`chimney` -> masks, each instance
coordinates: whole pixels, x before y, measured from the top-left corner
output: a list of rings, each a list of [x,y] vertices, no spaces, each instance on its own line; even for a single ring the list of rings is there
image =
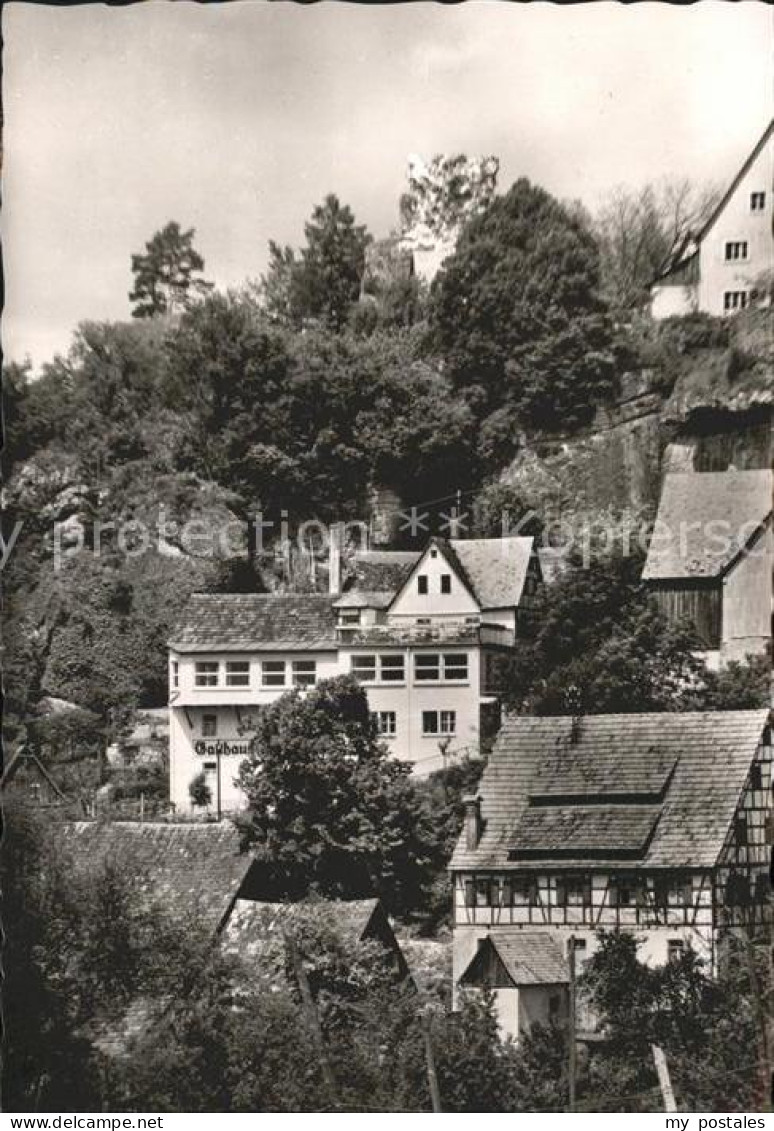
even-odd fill
[[[331,596],[339,595],[341,588],[341,562],[342,540],[342,524],[337,522],[331,525],[329,531],[329,592]]]
[[[467,850],[472,851],[478,847],[482,831],[481,812],[481,798],[476,795],[468,795],[463,797],[465,841]]]

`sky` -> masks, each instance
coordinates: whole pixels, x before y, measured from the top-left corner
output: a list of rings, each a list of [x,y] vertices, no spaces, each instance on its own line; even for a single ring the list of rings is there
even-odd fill
[[[610,189],[675,176],[722,183],[730,180],[772,116],[774,9],[756,1],[701,0],[694,5],[593,3],[574,6],[477,0],[449,7],[426,2],[378,6],[327,1],[310,6],[253,0],[222,4],[152,1],[119,8],[95,4],[61,7],[11,2],[3,5],[3,210],[1,228],[6,285],[2,338],[5,360],[31,359],[35,367],[68,349],[78,322],[129,318],[130,258],[170,218],[196,230],[195,245],[205,259],[205,274],[220,287],[236,286],[264,271],[269,239],[298,246],[313,206],[333,190],[377,238],[394,227],[409,154],[498,155],[501,191],[523,174],[563,199],[581,199],[593,209]]]

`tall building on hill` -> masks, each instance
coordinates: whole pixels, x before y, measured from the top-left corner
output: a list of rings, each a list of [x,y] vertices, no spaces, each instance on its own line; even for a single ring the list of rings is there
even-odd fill
[[[772,120],[702,228],[697,234],[689,234],[675,251],[651,289],[651,313],[658,320],[699,310],[717,316],[732,314],[760,302],[768,301],[774,264],[774,120]]]

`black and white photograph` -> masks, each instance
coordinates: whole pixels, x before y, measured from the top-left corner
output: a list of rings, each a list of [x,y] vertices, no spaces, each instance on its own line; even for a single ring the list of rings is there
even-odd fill
[[[584,1129],[597,1117],[638,1114],[663,1131],[765,1128],[774,1089],[773,801],[774,717],[774,10],[762,1],[391,3],[158,0],[116,4],[10,2],[2,6],[2,691],[2,1075],[0,1106],[11,1128],[184,1131],[175,1116],[512,1113],[530,1131],[549,1113]]]

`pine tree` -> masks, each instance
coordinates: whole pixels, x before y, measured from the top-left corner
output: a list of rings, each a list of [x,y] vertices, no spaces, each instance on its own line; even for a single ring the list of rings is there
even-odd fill
[[[202,296],[212,289],[213,284],[197,276],[204,268],[204,260],[193,246],[194,228],[183,232],[176,221],[170,221],[164,228],[157,232],[145,246],[145,253],[131,256],[131,270],[135,277],[134,289],[129,294],[130,301],[135,304],[132,314],[137,318],[149,318],[186,309],[194,298]]]

